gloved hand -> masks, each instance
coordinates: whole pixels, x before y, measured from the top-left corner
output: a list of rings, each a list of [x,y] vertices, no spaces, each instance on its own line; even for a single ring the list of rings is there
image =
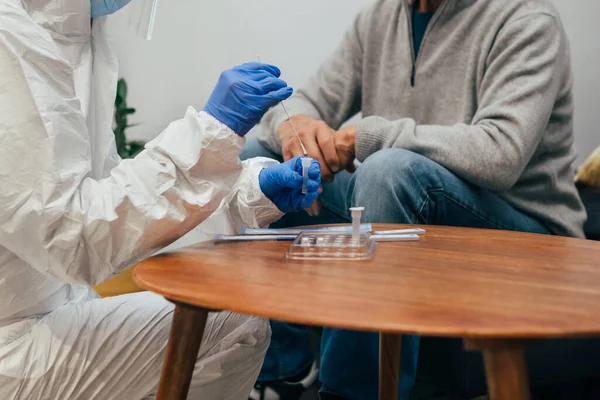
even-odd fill
[[[95,18],[112,14],[119,10],[129,3],[132,0],[91,0],[91,18]]]
[[[297,157],[280,164],[262,170],[259,175],[259,182],[262,192],[283,212],[295,212],[308,208],[315,201],[319,194],[319,187],[321,182],[320,173],[320,166],[318,162],[313,160],[308,172],[307,193],[303,195],[302,190],[303,183],[301,157]]]
[[[222,73],[217,84],[204,109],[208,113],[226,125],[239,135],[243,136],[258,123],[264,114],[273,106],[292,95],[293,89],[282,80],[278,79],[281,73],[277,67],[256,62],[252,62],[235,67]]]

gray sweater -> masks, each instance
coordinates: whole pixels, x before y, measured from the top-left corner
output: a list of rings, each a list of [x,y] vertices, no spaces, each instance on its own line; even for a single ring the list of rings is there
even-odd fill
[[[361,12],[345,35],[341,44],[304,87],[286,103],[292,114],[306,114],[325,121],[335,130],[359,111],[364,117],[359,121],[356,144],[357,160],[362,161],[379,150],[391,147],[403,148],[423,155],[445,167],[466,181],[494,192],[516,208],[542,221],[556,234],[581,237],[586,214],[574,185],[573,86],[568,42],[558,13],[548,0],[445,0],[436,12],[427,29],[416,61],[412,44],[410,9],[407,0],[380,0]],[[265,117],[261,142],[274,151],[282,152],[275,132],[286,117],[279,108],[274,108]]]

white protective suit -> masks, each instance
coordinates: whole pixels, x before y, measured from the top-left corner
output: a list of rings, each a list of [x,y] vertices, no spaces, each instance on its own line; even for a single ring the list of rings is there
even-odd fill
[[[150,292],[100,300],[90,286],[104,281],[174,241],[211,215],[223,200],[234,223],[250,226],[264,226],[282,215],[262,193],[258,184],[258,173],[269,161],[256,159],[242,164],[238,157],[245,141],[208,114],[189,108],[183,119],[172,123],[134,160],[121,161],[116,153],[111,125],[117,78],[117,63],[105,33],[105,17],[90,22],[90,0],[1,0],[0,13],[0,399],[82,399],[150,399],[157,386],[171,321],[173,305]],[[198,357],[189,399],[246,399],[260,368],[269,342],[269,324],[262,319],[226,313],[211,314]]]

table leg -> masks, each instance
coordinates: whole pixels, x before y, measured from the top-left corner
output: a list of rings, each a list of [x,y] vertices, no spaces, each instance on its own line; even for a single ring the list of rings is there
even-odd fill
[[[392,334],[380,333],[379,348],[379,400],[398,400],[400,372],[401,342],[402,335]]]
[[[171,329],[157,394],[157,400],[185,400],[188,394],[193,372],[205,327],[208,314],[207,310],[176,302]]]
[[[483,353],[489,396],[490,400],[530,400],[530,390],[525,355],[525,351],[526,343],[521,341],[499,340],[465,340],[465,347],[469,350],[481,350]]]

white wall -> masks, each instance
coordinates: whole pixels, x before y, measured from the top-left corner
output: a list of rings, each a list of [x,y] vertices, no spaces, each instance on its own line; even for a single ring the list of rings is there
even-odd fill
[[[575,81],[575,132],[577,149],[579,154],[579,165],[600,143],[600,75],[600,20],[600,0],[553,0],[559,10],[570,41]]]
[[[220,0],[216,1],[194,0],[178,0],[176,7],[168,0],[160,0],[152,42],[148,42],[129,35],[118,35],[121,41],[117,47],[121,75],[128,81],[130,92],[127,102],[138,110],[132,120],[143,124],[131,129],[129,135],[135,138],[149,139],[155,136],[172,120],[181,117],[189,104],[201,109],[208,98],[221,71],[232,66],[249,61],[255,61],[258,54],[262,61],[278,65],[284,73],[283,77],[292,87],[301,85],[340,41],[344,32],[359,10],[373,0]]]
[[[168,122],[181,116],[189,104],[201,109],[207,99],[220,72],[233,65],[254,60],[259,54],[263,61],[277,64],[284,72],[284,78],[293,86],[300,86],[338,43],[344,31],[358,11],[373,0],[305,0],[301,1],[281,0],[221,0],[215,1],[193,0],[177,0],[177,7],[163,0],[159,5],[153,40],[149,42],[126,35],[119,35],[122,39],[117,48],[121,62],[121,75],[127,79],[130,87],[129,104],[139,110],[133,120],[143,125],[131,129],[130,136],[137,138],[150,139],[160,132]],[[576,139],[581,161],[600,143],[600,132],[598,118],[600,114],[600,28],[600,0],[554,0],[560,10],[571,42],[576,84]]]

